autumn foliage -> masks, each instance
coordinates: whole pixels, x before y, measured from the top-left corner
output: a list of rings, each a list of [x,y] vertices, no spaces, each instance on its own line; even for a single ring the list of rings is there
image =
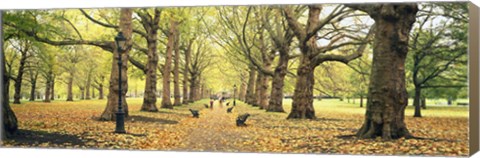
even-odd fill
[[[269,113],[237,101],[237,107],[230,113],[226,112],[227,106],[220,107],[216,101],[213,110],[202,106],[209,100],[202,100],[188,105],[184,105],[170,109],[161,109],[157,112],[143,112],[134,109],[141,109],[141,99],[128,99],[131,110],[131,114],[126,123],[127,134],[113,134],[115,123],[108,121],[98,121],[98,116],[102,112],[105,101],[88,101],[66,102],[60,101],[51,103],[31,102],[12,106],[18,117],[20,130],[13,138],[6,141],[4,146],[9,147],[73,148],[96,149],[170,150],[179,151],[251,152],[346,154],[407,155],[431,155],[468,156],[468,110],[464,107],[430,107],[424,114],[424,118],[414,118],[410,116],[406,116],[405,120],[412,134],[426,139],[401,139],[390,141],[384,141],[380,139],[358,139],[347,136],[355,134],[364,119],[363,114],[365,109],[345,102],[325,99],[314,103],[317,110],[317,120],[286,120],[287,113]],[[247,112],[251,114],[250,118],[246,121],[247,127],[236,127],[235,120],[237,116]],[[200,109],[200,118],[193,118],[190,113],[189,109]],[[414,110],[408,106],[407,113]],[[285,100],[287,106],[290,100]],[[287,111],[291,107],[285,106]]]

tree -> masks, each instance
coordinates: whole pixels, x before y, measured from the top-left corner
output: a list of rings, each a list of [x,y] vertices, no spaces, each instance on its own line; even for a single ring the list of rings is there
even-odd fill
[[[174,42],[176,37],[177,31],[178,22],[173,19],[174,18],[170,19],[170,29],[168,33],[168,41],[166,53],[165,64],[163,68],[163,82],[162,99],[161,108],[166,108],[173,109],[173,104],[171,103],[170,94],[171,96],[170,89],[170,81],[172,58],[174,46]]]
[[[179,106],[183,103],[181,102],[180,83],[179,77],[180,73],[180,51],[179,47],[180,39],[180,31],[179,31],[175,34],[174,49],[174,53],[175,51],[174,58],[174,64],[173,71],[174,77],[173,75],[174,81],[174,101],[173,105],[175,106]]]
[[[61,54],[57,55],[61,58],[58,60],[64,64],[59,65],[66,73],[63,79],[64,81],[67,85],[67,97],[66,101],[73,101],[73,88],[75,81],[79,84],[83,84],[83,77],[81,78],[77,78],[78,76],[82,76],[84,75],[80,75],[80,73],[79,69],[80,65],[79,63],[86,59],[84,48],[79,46],[64,46],[62,50],[63,50]]]
[[[120,30],[123,34],[127,40],[126,41],[127,49],[121,54],[116,50],[118,49],[113,49],[114,54],[117,58],[112,59],[112,68],[110,76],[110,82],[108,98],[107,102],[107,106],[101,116],[101,120],[115,120],[115,114],[118,110],[118,101],[119,97],[122,97],[122,103],[123,109],[125,113],[125,117],[129,117],[128,106],[126,100],[126,94],[128,90],[128,78],[127,69],[129,52],[132,46],[133,41],[132,40],[132,9],[122,8],[120,15],[120,23],[119,21]],[[119,68],[117,62],[118,57],[123,61],[121,72],[122,76],[119,76]],[[118,88],[118,84],[122,84],[122,88],[121,95],[118,94],[119,90]],[[117,77],[121,77],[122,82],[119,83],[119,78]],[[113,43],[110,45],[114,48],[116,48]]]
[[[158,34],[161,10],[157,8],[154,11],[153,16],[149,13],[147,9],[143,9],[136,12],[140,17],[142,25],[146,33],[145,38],[147,42],[147,53],[148,59],[147,57],[146,72],[146,79],[144,96],[144,100],[140,111],[145,111],[154,112],[158,111],[156,104],[156,96],[157,90],[156,86],[157,78],[158,54],[157,50]]]
[[[19,68],[18,68],[16,77],[10,76],[10,77],[14,82],[14,87],[15,91],[14,96],[14,100],[13,104],[20,104],[21,94],[21,89],[23,78],[23,76],[25,72],[27,61],[27,59],[30,55],[29,51],[31,51],[31,41],[19,39],[14,42],[17,44],[11,44],[21,55],[19,63]]]
[[[290,47],[293,41],[294,36],[285,19],[280,18],[281,10],[271,18],[267,14],[263,21],[272,41],[275,48],[279,55],[278,63],[274,70],[272,78],[272,86],[269,103],[268,102],[267,112],[284,112],[283,105],[283,91],[285,76],[287,75],[288,69],[287,71],[289,60],[293,58],[290,54]],[[297,14],[302,12],[302,8],[300,7],[296,9]],[[267,19],[272,19],[274,23],[270,24],[273,22]],[[276,22],[281,20],[281,23]]]
[[[405,82],[405,61],[408,52],[409,34],[413,24],[416,20],[416,16],[418,9],[417,4],[388,4],[348,5],[349,7],[363,11],[369,14],[375,21],[375,37],[374,42],[372,67],[369,87],[367,107],[364,123],[357,133],[357,137],[362,138],[371,138],[380,137],[385,140],[396,139],[403,137],[410,138],[412,137],[407,128],[404,122],[404,110],[408,103],[408,99]]]
[[[87,45],[94,46],[115,54],[116,48],[114,42],[110,39],[106,41],[98,40],[85,40],[72,22],[63,16],[65,14],[58,15],[52,12],[30,11],[25,11],[15,14],[7,14],[4,23],[7,28],[17,30],[19,34],[33,38],[36,41],[56,46],[77,45]],[[110,92],[108,96],[107,106],[99,119],[103,120],[115,120],[115,114],[118,101],[118,67],[115,67],[117,60],[112,60],[112,70],[110,77],[111,84],[109,88]],[[144,66],[138,61],[124,53],[122,57],[125,57],[133,65],[142,70],[144,70]],[[124,61],[124,76],[122,76],[124,82],[122,83],[125,91],[121,94],[124,99],[127,90],[126,73],[127,68],[125,66],[128,61]],[[125,16],[125,17],[119,19],[127,20],[120,23],[131,26],[131,13],[120,13]],[[114,28],[124,32],[125,35],[130,35],[124,31],[127,27],[122,25],[118,26],[105,24],[101,26],[109,26],[110,28]],[[124,103],[124,108],[127,118],[128,116],[128,107],[125,100]],[[66,27],[59,28],[54,25],[48,25],[56,22],[59,26],[71,26],[70,28]],[[121,12],[131,12],[131,10],[122,9]],[[135,33],[142,34],[142,33],[136,30]],[[40,15],[42,15],[43,19],[39,19]],[[130,43],[128,48],[130,49],[132,44]],[[130,17],[126,17],[126,16],[130,15]]]
[[[421,107],[426,109],[426,105],[420,103],[425,98],[422,94],[422,89],[429,88],[435,88],[439,87],[450,88],[464,87],[467,85],[461,85],[443,84],[437,85],[433,84],[434,80],[443,76],[450,71],[459,71],[453,68],[457,65],[466,65],[466,58],[467,54],[466,49],[467,33],[467,22],[460,17],[456,18],[449,16],[444,17],[443,14],[435,12],[441,12],[445,11],[440,9],[442,5],[437,6],[436,4],[423,4],[421,10],[426,13],[417,15],[417,22],[414,30],[411,35],[411,41],[409,47],[411,52],[409,58],[413,62],[408,62],[407,66],[412,72],[412,80],[414,87],[414,100],[413,105],[415,108],[414,117],[421,117]],[[458,16],[464,16],[468,13],[467,8],[465,3],[457,3],[458,6],[464,5],[463,9],[456,10],[455,14]],[[432,21],[441,18],[447,18],[436,24]],[[458,79],[459,77],[455,75],[451,75],[451,79]],[[448,6],[453,8],[454,6]]]
[[[341,62],[346,64],[362,55],[362,51],[358,51],[354,53],[350,54],[345,53],[341,54],[332,54],[326,53],[345,46],[354,45],[361,45],[366,43],[365,41],[351,33],[348,35],[344,32],[335,28],[341,20],[346,18],[353,11],[342,5],[338,5],[334,7],[332,12],[324,18],[320,19],[320,14],[323,8],[323,5],[308,5],[309,10],[307,23],[304,27],[293,15],[293,11],[288,7],[283,8],[284,16],[299,42],[298,46],[301,51],[300,62],[298,67],[294,94],[293,95],[292,109],[287,118],[290,119],[312,119],[316,118],[313,106],[314,69],[323,62],[334,61]],[[323,28],[327,28],[327,25],[333,25],[333,30],[320,35],[318,33]],[[319,46],[317,41],[320,39],[324,39],[330,42],[324,46]]]
[[[18,125],[16,116],[14,112],[11,108],[9,104],[9,81],[8,79],[9,77],[6,72],[6,66],[4,48],[4,41],[8,41],[11,36],[9,36],[3,37],[4,33],[3,32],[4,28],[0,25],[0,40],[1,38],[0,43],[1,57],[1,61],[2,69],[1,67],[2,79],[1,83],[2,85],[2,96],[1,100],[2,104],[2,126],[0,126],[0,134],[1,134],[0,138],[2,139],[7,138],[13,134],[18,130]],[[3,13],[0,12],[0,18],[3,18]]]
[[[189,69],[190,77],[190,93],[189,98],[191,103],[201,98],[201,82],[202,74],[205,70],[212,62],[211,62],[214,58],[216,56],[212,55],[207,55],[210,50],[210,49],[206,44],[204,41],[206,37],[198,37],[198,40],[194,40],[196,41],[192,47],[196,50],[191,52],[191,63],[188,69]]]

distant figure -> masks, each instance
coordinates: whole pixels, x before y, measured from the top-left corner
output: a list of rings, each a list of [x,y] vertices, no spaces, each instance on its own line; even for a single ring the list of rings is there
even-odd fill
[[[209,108],[208,104],[204,104],[205,108]]]
[[[212,98],[210,101],[210,109],[213,109],[214,100]]]
[[[226,106],[229,106],[230,102],[228,102],[227,101]]]
[[[220,96],[219,101],[220,108],[222,108],[224,99],[225,98],[221,97]]]

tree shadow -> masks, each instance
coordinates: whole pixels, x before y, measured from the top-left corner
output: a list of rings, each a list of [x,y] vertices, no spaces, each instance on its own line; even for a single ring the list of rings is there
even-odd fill
[[[87,140],[83,140],[79,137],[75,135],[65,134],[54,132],[36,131],[19,129],[13,136],[7,140],[13,140],[15,145],[29,145],[27,146],[38,144],[47,143],[51,145],[65,145],[65,143],[67,143],[72,146],[76,145],[83,146],[84,146],[86,141],[89,141]]]
[[[126,121],[133,122],[142,122],[151,123],[168,124],[176,124],[180,123],[178,121],[163,119],[159,118],[149,117],[135,115],[127,118]]]

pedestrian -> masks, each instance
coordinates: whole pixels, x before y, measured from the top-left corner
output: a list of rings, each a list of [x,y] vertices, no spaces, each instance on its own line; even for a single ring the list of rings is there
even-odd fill
[[[213,105],[214,101],[213,99],[210,99],[210,109],[213,109]]]

